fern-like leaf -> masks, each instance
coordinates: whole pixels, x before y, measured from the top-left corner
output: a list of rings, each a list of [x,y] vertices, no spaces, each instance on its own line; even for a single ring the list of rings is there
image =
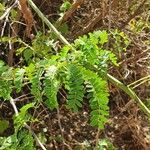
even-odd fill
[[[82,76],[82,72],[81,74],[80,70],[76,64],[71,64],[68,66],[67,75],[67,86],[69,91],[67,100],[68,98],[67,104],[69,108],[75,111],[79,110],[78,109],[78,107],[82,107],[82,103],[84,94],[84,89],[83,85],[84,81]]]
[[[81,61],[89,62],[92,66],[93,65],[98,61],[97,56],[98,58],[98,48],[96,44],[85,35],[86,36],[80,37],[78,38],[80,39],[75,40],[75,46],[78,50],[79,48],[82,53],[83,51],[83,55],[81,59],[82,59]]]
[[[51,66],[47,69],[47,70],[45,74],[44,85],[44,91],[45,95],[47,98],[46,102],[45,102],[49,109],[50,108],[51,110],[58,107],[57,96],[57,95],[59,88],[59,84],[60,86],[59,82],[56,77],[57,73],[57,67],[53,65]]]
[[[24,84],[22,84],[25,71],[25,69],[21,68],[22,69],[17,68],[16,70],[15,68],[14,82],[15,87],[18,93],[19,92],[20,92],[23,85]]]
[[[16,129],[19,129],[23,127],[24,123],[27,123],[25,122],[29,121],[30,117],[31,117],[29,113],[28,112],[29,109],[33,107],[34,107],[34,103],[31,103],[24,105],[20,110],[19,114],[16,116],[15,115],[14,122],[14,123],[16,127]]]
[[[12,76],[13,76],[12,72],[12,68],[10,68],[4,64],[4,62],[0,60],[0,97],[1,97],[5,100],[6,100],[10,99],[10,95],[12,91]]]
[[[18,146],[16,146],[17,149],[22,150],[35,150],[34,141],[34,140],[30,132],[25,129],[21,129],[23,130],[19,131],[18,136]]]
[[[5,100],[6,100],[10,99],[10,95],[12,91],[12,82],[10,81],[4,80],[0,80],[0,97],[1,97]]]
[[[96,126],[97,126],[102,129],[104,128],[104,124],[106,123],[108,119],[107,118],[109,114],[108,99],[109,94],[108,93],[107,82],[101,78],[95,73],[92,71],[86,69],[82,67],[79,68],[82,70],[82,71],[84,78],[86,81],[86,86],[88,94],[88,98],[90,99],[90,106],[92,110],[91,113],[91,125]]]
[[[43,68],[36,68],[36,66],[32,64],[29,65],[29,66],[25,68],[26,72],[26,73],[31,84],[31,94],[35,95],[34,96],[36,101],[40,101],[42,96],[41,81],[40,82],[41,78],[42,74],[43,74],[44,70]]]
[[[95,78],[94,80],[94,78],[89,80],[92,87],[93,92],[91,93],[93,94],[91,98],[90,99],[90,105],[92,110],[91,115],[91,123],[93,126],[97,126],[101,128],[104,128],[104,124],[107,122],[107,118],[109,114],[108,111],[109,110],[108,103],[108,99],[109,101],[108,97],[109,95],[107,89],[107,85],[106,81],[105,81],[100,78]]]

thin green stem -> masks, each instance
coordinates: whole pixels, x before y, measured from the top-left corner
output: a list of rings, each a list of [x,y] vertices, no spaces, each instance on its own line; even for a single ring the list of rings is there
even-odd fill
[[[146,82],[150,81],[150,79],[146,79],[148,80],[144,80],[138,84],[137,84],[133,87],[131,88],[134,89],[139,86],[145,83]]]
[[[140,82],[139,85],[142,81],[142,83],[145,82],[149,81],[150,79],[150,75],[147,76],[142,78],[141,78],[138,80],[137,80],[134,82],[128,85],[128,87],[130,87],[134,85],[137,86],[134,84],[138,84],[136,83]]]
[[[143,111],[150,119],[150,111],[144,104],[141,100],[135,93],[132,89],[126,86],[121,82],[109,74],[107,74],[107,79],[116,86],[121,89],[126,93],[133,99],[137,102],[138,106],[142,109],[140,110],[144,110]]]

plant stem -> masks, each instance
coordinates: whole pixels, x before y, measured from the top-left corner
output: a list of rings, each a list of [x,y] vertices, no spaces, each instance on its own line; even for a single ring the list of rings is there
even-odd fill
[[[121,89],[133,99],[137,102],[138,106],[142,109],[140,110],[144,110],[143,111],[150,119],[150,111],[141,100],[135,93],[132,89],[126,86],[121,82],[109,74],[107,74],[107,79],[116,86]]]
[[[71,45],[59,32],[44,15],[32,1],[33,0],[28,0],[28,2],[30,5],[42,20],[49,28],[50,29],[53,31],[58,38],[59,39],[60,39],[62,43],[66,45],[70,45],[72,47]]]
[[[135,87],[136,85],[134,84],[138,84],[139,81],[140,83],[139,84],[144,82],[142,81],[146,82],[150,80],[150,75],[147,76],[142,78],[138,80],[137,80],[134,82],[128,85],[128,87],[130,87],[134,85]]]
[[[25,123],[24,122],[24,127],[29,130],[30,133],[32,134],[36,141],[42,149],[42,150],[46,150],[46,149],[37,136],[32,130],[30,126],[29,126]],[[11,97],[10,102],[15,112],[15,115],[18,116],[19,114],[18,110],[16,106],[13,98],[12,99]]]

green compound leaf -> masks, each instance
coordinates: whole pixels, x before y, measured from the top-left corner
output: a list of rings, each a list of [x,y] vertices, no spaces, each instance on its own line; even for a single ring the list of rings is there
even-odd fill
[[[109,114],[109,110],[108,103],[109,99],[108,98],[109,94],[108,93],[107,82],[101,78],[95,73],[94,72],[81,67],[80,69],[82,70],[83,76],[84,77],[88,94],[87,98],[91,99],[90,100],[90,106],[92,111],[91,112],[91,116],[90,121],[92,126],[97,126],[101,129],[103,129],[106,122],[107,122]]]
[[[77,65],[73,64],[71,64],[68,66],[67,75],[67,82],[69,93],[68,92],[67,102],[67,106],[71,109],[75,111],[78,111],[78,107],[82,107],[82,103],[84,95],[84,87],[83,85],[84,81],[82,76],[82,72],[81,74],[80,70]]]
[[[20,68],[22,69],[18,68],[16,70],[15,68],[14,79],[14,84],[17,91],[18,92],[20,92],[22,88],[23,84],[22,84],[24,76],[25,70],[26,69]]]
[[[48,107],[48,109],[49,107],[52,111],[53,109],[58,107],[57,96],[57,95],[59,88],[60,83],[59,82],[56,77],[57,73],[57,67],[53,65],[52,65],[50,66],[49,66],[45,74],[44,85],[44,94],[47,98],[46,102],[45,103]]]

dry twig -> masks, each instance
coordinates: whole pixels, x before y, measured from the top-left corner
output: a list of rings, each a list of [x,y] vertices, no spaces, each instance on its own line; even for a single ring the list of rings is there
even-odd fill
[[[70,9],[64,13],[64,15],[59,19],[57,23],[59,24],[57,25],[60,25],[67,20],[68,20],[68,17],[69,19],[76,10],[77,8],[78,10],[78,7],[85,1],[83,0],[76,0],[72,5]]]

